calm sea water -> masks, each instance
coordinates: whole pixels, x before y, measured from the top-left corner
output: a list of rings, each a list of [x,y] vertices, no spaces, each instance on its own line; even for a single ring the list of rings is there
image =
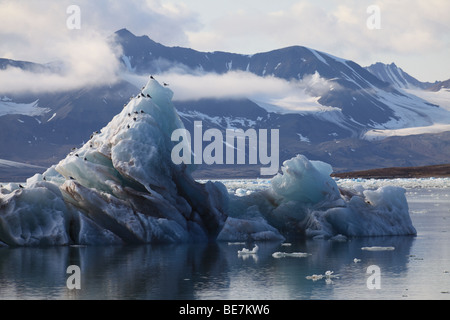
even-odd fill
[[[296,299],[417,299],[450,300],[450,189],[411,189],[407,194],[412,220],[418,232],[417,236],[364,238],[343,242],[319,240],[296,241],[287,246],[280,243],[260,243],[257,255],[238,256],[238,250],[245,248],[252,249],[253,244],[231,244],[227,243],[182,245],[158,245],[90,247],[16,248],[0,248],[0,299],[162,299],[166,300],[185,299],[193,300],[256,299],[266,300],[271,299],[291,300]],[[74,274],[66,272],[69,265],[79,266],[79,289],[68,289],[67,282]],[[310,253],[305,257],[293,257],[275,258],[271,255],[276,251]],[[394,250],[368,251],[360,248],[373,246],[394,247]],[[328,271],[333,272],[331,277],[314,280],[309,277],[316,275],[323,275]],[[372,265],[378,268],[375,273],[371,273]]]

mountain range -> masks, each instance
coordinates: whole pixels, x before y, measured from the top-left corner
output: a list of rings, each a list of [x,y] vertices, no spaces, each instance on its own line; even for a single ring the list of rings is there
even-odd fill
[[[7,171],[0,161],[0,181],[23,180],[29,176],[31,166],[47,167],[57,162],[75,147],[88,140],[90,135],[104,126],[119,112],[130,97],[139,93],[140,84],[129,79],[142,79],[151,75],[162,78],[177,71],[195,76],[210,75],[225,76],[230,73],[249,74],[262,79],[279,79],[295,88],[292,99],[285,99],[268,95],[229,97],[210,97],[190,99],[175,99],[174,103],[187,129],[193,132],[193,121],[201,120],[205,129],[218,128],[223,131],[230,128],[280,129],[280,163],[297,154],[303,154],[313,160],[321,160],[331,164],[336,172],[388,167],[407,167],[447,163],[450,158],[450,99],[449,80],[432,83],[419,81],[394,64],[375,63],[364,68],[357,63],[303,46],[294,46],[251,55],[223,52],[202,52],[187,48],[165,46],[145,36],[137,36],[122,28],[109,39],[122,47],[122,55],[117,57],[122,65],[122,80],[106,85],[54,92],[26,93],[0,92],[0,159],[9,161]],[[254,165],[201,165],[196,172],[198,178],[258,177],[259,167]],[[57,72],[58,65],[0,59],[0,69],[13,67],[34,72]]]

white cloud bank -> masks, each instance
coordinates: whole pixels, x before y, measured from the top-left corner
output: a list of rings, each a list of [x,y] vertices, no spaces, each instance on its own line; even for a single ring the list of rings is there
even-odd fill
[[[120,65],[115,54],[105,42],[94,37],[90,39],[81,39],[75,43],[59,43],[63,47],[58,49],[62,56],[61,60],[57,64],[58,71],[38,72],[34,72],[31,70],[25,70],[15,67],[9,67],[4,70],[0,70],[0,90],[4,92],[52,92],[76,89],[87,86],[94,86],[113,83],[119,79],[117,75]]]
[[[204,28],[187,32],[192,47],[199,50],[216,50],[229,51],[240,47],[239,53],[255,53],[293,45],[301,45],[350,59],[364,66],[378,61],[389,63],[394,61],[422,81],[446,80],[449,76],[447,58],[450,54],[450,1],[442,0],[425,1],[421,0],[348,0],[344,1],[324,0],[313,1],[295,0],[287,0],[264,6],[261,1],[242,1],[227,6],[222,3],[217,9],[223,13],[207,20],[207,24]],[[368,13],[366,8],[375,4],[380,10],[380,29],[369,29],[366,24],[372,13]],[[196,4],[204,1],[197,0]],[[448,68],[443,68],[444,63]]]
[[[125,1],[103,0],[90,1],[86,0],[77,1],[67,0],[56,1],[52,0],[33,1],[21,0],[0,0],[0,58],[34,62],[44,64],[51,62],[61,67],[59,72],[36,73],[12,67],[0,71],[0,91],[17,92],[22,91],[33,92],[54,91],[76,89],[87,86],[110,84],[118,80],[120,48],[111,46],[107,38],[119,29],[126,27],[137,34],[147,34],[157,41],[172,42],[188,42],[183,30],[196,28],[196,21],[193,14],[183,5],[166,4],[156,0],[135,0]],[[68,6],[77,5],[80,9],[80,29],[69,29],[66,21],[72,18],[73,12],[67,12]]]
[[[305,76],[302,80],[293,80],[289,81],[280,78],[269,76],[262,77],[245,71],[231,71],[224,74],[208,73],[204,74],[200,73],[195,74],[165,73],[158,77],[165,79],[171,83],[176,94],[173,99],[180,100],[194,100],[200,98],[240,98],[245,97],[266,99],[270,98],[275,99],[280,99],[284,97],[295,96],[301,92],[310,96],[319,96],[329,89],[330,83],[318,74]]]
[[[60,74],[35,74],[14,69],[0,70],[0,89],[31,90],[35,91],[62,90],[89,85],[110,83],[116,81],[119,64],[116,58],[117,48],[108,47],[106,38],[124,26],[136,35],[147,35],[152,39],[165,45],[185,46],[204,51],[222,50],[238,53],[252,53],[271,50],[292,45],[301,45],[327,52],[353,60],[363,65],[379,61],[389,63],[394,61],[406,71],[422,81],[444,80],[448,78],[448,57],[450,53],[450,1],[440,0],[397,0],[348,0],[344,1],[324,0],[313,1],[289,0],[278,2],[258,0],[241,1],[179,0],[131,0],[127,1],[105,0],[90,1],[86,0],[44,0],[40,1],[22,0],[0,0],[0,57],[42,63],[58,61],[65,66]],[[369,15],[366,10],[369,5],[379,5],[381,16],[381,30],[369,30],[365,24]],[[81,10],[81,30],[68,30],[66,23],[69,16],[66,10],[71,5],[78,5]],[[221,86],[225,93],[228,88]]]
[[[246,71],[230,71],[224,74],[208,73],[183,69],[178,66],[175,70],[156,75],[155,78],[162,83],[166,82],[174,92],[173,101],[180,101],[206,99],[234,99],[247,98],[257,103],[262,107],[270,111],[282,113],[291,112],[305,113],[314,112],[336,111],[336,109],[320,105],[317,101],[323,93],[327,92],[330,88],[339,89],[339,85],[322,78],[318,73],[307,75],[300,80],[287,80],[271,76],[262,77]],[[147,77],[125,74],[123,78],[139,88],[147,81]]]

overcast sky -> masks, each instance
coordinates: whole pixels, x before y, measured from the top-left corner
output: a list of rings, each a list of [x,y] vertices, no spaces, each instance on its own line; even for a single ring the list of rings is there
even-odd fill
[[[272,50],[293,45],[305,46],[351,60],[366,66],[378,61],[386,63],[394,62],[405,71],[424,82],[450,79],[450,0],[317,0],[313,1],[289,0],[132,0],[125,1],[111,0],[80,1],[54,0],[0,0],[0,57],[44,63],[55,61],[63,61],[70,67],[72,80],[89,78],[93,82],[112,78],[117,67],[113,51],[106,43],[105,38],[121,28],[126,28],[137,35],[147,35],[154,40],[168,46],[184,46],[203,51],[224,51],[248,54]],[[66,12],[69,5],[77,5],[80,9],[80,29],[68,29],[67,20],[72,16]],[[379,28],[369,28],[367,24],[368,18],[373,24],[376,12],[367,10],[370,5],[376,5],[379,10]],[[46,80],[49,85],[64,86],[64,82],[56,77]],[[0,73],[0,86],[6,86],[5,75]],[[21,74],[14,74],[19,79]]]

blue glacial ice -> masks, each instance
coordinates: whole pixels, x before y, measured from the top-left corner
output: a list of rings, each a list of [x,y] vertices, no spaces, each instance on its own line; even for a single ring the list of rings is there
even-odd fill
[[[258,187],[254,190],[245,192],[239,187],[235,193],[231,191],[227,214],[235,219],[247,219],[267,221],[269,225],[275,228],[285,237],[291,237],[302,236],[311,238],[340,239],[350,237],[400,235],[415,235],[416,231],[410,218],[408,205],[405,194],[405,188],[394,186],[383,186],[375,190],[367,190],[358,185],[353,189],[339,187],[334,179],[330,177],[332,170],[331,166],[323,162],[308,160],[304,155],[299,155],[284,162],[280,172],[270,180],[266,188]],[[230,239],[230,232],[225,235],[221,233],[218,238],[228,240],[234,238],[238,240],[244,240],[244,235],[232,234]]]
[[[173,91],[150,78],[139,96],[132,98],[122,111],[103,129],[93,134],[88,142],[42,174],[37,174],[27,180],[24,186],[12,183],[0,187],[0,246],[74,245],[98,245],[165,242],[274,240],[281,241],[289,237],[316,237],[320,238],[417,234],[410,218],[404,188],[385,185],[377,190],[342,190],[330,176],[332,169],[330,165],[319,161],[311,161],[300,155],[284,162],[280,172],[271,179],[268,187],[239,196],[229,191],[223,183],[210,181],[203,182],[195,181],[191,175],[195,167],[191,165],[175,165],[171,160],[171,135],[174,130],[184,127],[172,103]]]

